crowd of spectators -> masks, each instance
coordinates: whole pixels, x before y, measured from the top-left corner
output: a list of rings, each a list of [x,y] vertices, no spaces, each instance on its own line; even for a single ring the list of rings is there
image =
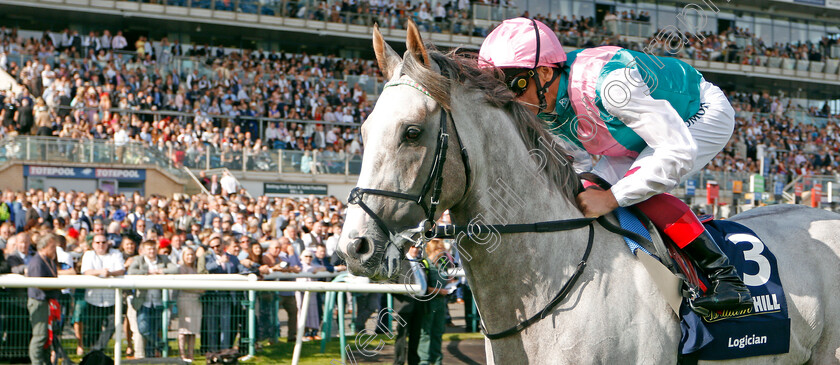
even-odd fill
[[[815,107],[803,108],[796,105],[788,98],[771,96],[767,93],[740,93],[730,92],[729,97],[736,112],[736,126],[731,140],[723,150],[705,169],[710,172],[762,173],[758,153],[759,145],[763,145],[768,164],[766,168],[767,173],[786,175],[788,181],[799,175],[832,175],[840,177],[840,128],[837,116],[832,113],[827,103],[820,109]],[[813,117],[827,118],[824,125],[795,123],[790,111],[798,111]]]
[[[41,38],[21,39],[15,29],[0,27],[0,66],[13,75],[24,88],[18,93],[0,90],[0,135],[31,134],[78,139],[111,139],[118,147],[133,141],[168,153],[177,165],[204,168],[206,151],[230,162],[220,165],[237,169],[248,161],[273,171],[275,166],[247,156],[263,156],[276,149],[312,152],[300,158],[310,161],[317,154],[336,161],[362,153],[363,144],[357,127],[371,111],[373,102],[361,85],[377,77],[378,71],[374,61],[248,50],[231,50],[212,46],[182,45],[164,38],[156,42],[141,36],[132,44],[118,31],[89,32],[86,37],[68,29],[58,33],[45,32]],[[748,29],[735,28],[719,33],[679,34],[686,44],[673,48],[673,37],[652,36],[641,43],[619,36],[611,25],[620,20],[648,24],[652,21],[648,12],[607,13],[600,23],[592,17],[537,15],[533,17],[551,26],[564,43],[580,47],[615,45],[658,54],[765,66],[774,57],[823,61],[836,41],[825,37],[820,41],[768,45]],[[346,10],[393,14],[404,20],[408,4],[392,1],[344,3],[324,17],[342,17]],[[437,3],[446,12],[438,13],[427,3],[416,3],[413,9],[448,15],[432,18],[453,19],[449,11],[463,11],[470,2]],[[714,169],[752,168],[746,154],[740,163],[735,155],[717,160]],[[787,156],[774,165],[783,170],[802,170],[802,158]],[[302,162],[304,172],[344,172],[340,165],[330,167]],[[739,119],[739,124],[789,125],[781,117],[769,121]],[[173,67],[183,56],[196,60],[193,68]],[[805,171],[830,171],[823,158]],[[359,82],[351,85],[343,79],[353,75]],[[260,122],[259,118],[272,118],[278,122]],[[809,115],[821,115],[822,110],[811,110]]]
[[[229,194],[163,197],[154,195],[149,197],[114,195],[99,191],[90,194],[60,191],[51,189],[25,192],[4,191],[0,204],[0,242],[11,272],[23,274],[35,251],[35,243],[49,233],[61,236],[56,255],[61,273],[108,277],[126,274],[149,275],[184,273],[235,274],[253,273],[262,277],[273,272],[311,272],[344,270],[339,259],[331,260],[342,225],[344,205],[336,198],[271,199],[267,197],[249,198],[237,192]],[[77,338],[77,353],[82,354],[88,350],[105,348],[116,326],[129,323],[125,328],[129,342],[128,355],[155,357],[162,349],[160,319],[163,307],[160,290],[138,291],[126,297],[127,318],[113,318],[114,291],[89,289],[63,292],[75,310],[69,312]],[[202,351],[210,352],[233,347],[236,334],[245,335],[244,309],[239,305],[241,292],[204,292],[184,291],[176,294],[179,332],[183,358],[191,359],[197,333],[202,333]],[[294,339],[296,326],[295,321],[301,301],[294,298],[294,293],[279,293],[276,298],[261,298],[261,315],[270,316],[271,300],[279,300],[289,316],[288,338]],[[11,320],[20,320],[4,312],[5,346],[16,343],[16,336],[28,336],[25,331],[12,332]],[[268,318],[260,322],[260,338],[278,337],[279,328],[272,329]],[[315,323],[307,323],[307,336],[316,336],[320,326],[319,316]],[[9,311],[8,302],[4,301],[3,311]]]
[[[638,50],[646,49],[655,50],[655,54],[701,60],[706,60],[757,66],[769,66],[774,58],[823,62],[830,56],[831,47],[837,44],[837,39],[829,38],[826,34],[817,43],[810,40],[769,44],[746,28],[731,28],[720,33],[708,32],[702,32],[698,34],[693,34],[689,32],[675,33],[670,31],[660,30],[643,42],[629,45]]]
[[[160,196],[114,195],[98,190],[90,194],[56,190],[4,191],[0,197],[0,259],[0,271],[24,274],[32,261],[44,247],[38,243],[45,240],[54,241],[57,272],[28,276],[85,275],[111,277],[125,275],[204,274],[254,274],[264,279],[276,272],[297,273],[339,272],[345,270],[343,262],[335,253],[344,220],[345,205],[334,197],[285,198],[249,197],[225,176],[218,179],[215,175],[205,181],[214,194]],[[116,326],[123,326],[128,344],[126,354],[135,357],[158,357],[162,351],[161,318],[164,305],[160,290],[127,291],[124,318],[114,318],[114,296],[112,290],[78,289],[46,293],[63,303],[64,322],[52,325],[61,333],[62,326],[73,324],[77,354],[106,348]],[[172,327],[178,329],[180,356],[185,359],[194,359],[196,336],[200,334],[202,353],[237,347],[247,334],[243,292],[209,291],[181,291],[172,293],[175,303]],[[279,307],[287,313],[287,339],[294,342],[298,320],[305,321],[304,341],[319,339],[324,302],[323,295],[313,296],[307,318],[297,318],[302,304],[301,292],[263,292],[257,297],[258,340],[276,341],[280,334],[278,314],[272,310]],[[23,302],[7,299],[26,296],[26,290],[0,290],[0,354],[28,341],[32,333],[21,329],[20,318],[25,316],[26,308],[14,306]],[[368,318],[378,311],[381,299],[378,294],[357,294],[356,331],[363,329]]]
[[[211,0],[194,0],[191,6],[210,9],[213,5],[216,10],[245,12],[330,22],[369,26],[376,24],[388,28],[405,29],[407,20],[412,18],[424,31],[449,32],[459,34],[482,36],[486,35],[482,28],[475,28],[469,19],[471,3],[479,4],[511,6],[506,0],[481,1],[459,0],[440,1],[433,6],[429,1],[377,0],[366,1],[344,0],[334,0],[310,2],[306,1],[290,1],[270,0],[257,2],[256,0],[241,0],[237,3],[230,1],[216,1],[214,5]],[[187,6],[185,0],[168,0],[169,5]],[[151,0],[155,2],[165,2],[162,0]]]
[[[211,152],[258,153],[273,149],[282,149],[356,155],[362,151],[358,127],[373,107],[360,85],[349,85],[343,77],[353,74],[362,83],[375,75],[374,62],[367,60],[249,51],[225,53],[223,49],[211,47],[184,47],[164,39],[154,45],[143,37],[136,41],[133,55],[126,56],[118,51],[127,47],[120,31],[113,38],[108,31],[83,37],[68,30],[58,34],[45,33],[41,39],[21,40],[13,30],[0,28],[0,54],[26,55],[24,64],[0,59],[0,66],[16,78],[23,87],[19,93],[0,91],[0,119],[3,125],[0,135],[27,134],[79,139],[110,139],[121,146],[132,141],[163,150],[187,151],[192,155],[203,155],[208,148]],[[195,56],[202,65],[179,74],[173,66],[175,55]],[[312,122],[280,122],[281,119]],[[272,118],[262,124],[258,118]]]
[[[809,40],[799,40],[791,42],[769,44],[746,28],[733,27],[718,33],[706,31],[697,34],[683,30],[676,32],[677,28],[657,29],[651,26],[651,15],[645,11],[636,12],[632,10],[616,13],[607,11],[603,19],[599,23],[592,17],[558,15],[554,16],[537,14],[534,18],[552,27],[563,45],[579,47],[591,47],[605,45],[613,45],[663,56],[670,56],[758,66],[769,66],[772,57],[788,59],[824,62],[831,54],[831,47],[839,41],[826,35],[817,42]],[[619,22],[629,22],[639,25],[647,25],[643,29],[650,29],[649,34],[637,34],[647,38],[642,41],[622,36],[619,31]],[[521,16],[531,17],[527,11]]]
[[[377,23],[380,27],[395,29],[406,29],[407,19],[412,19],[422,31],[426,31],[479,36],[485,36],[486,32],[484,28],[474,26],[470,19],[471,13],[469,12],[471,3],[469,0],[460,0],[440,1],[433,5],[428,1],[398,1],[394,0],[352,1],[331,2],[319,1],[316,8],[311,11],[304,6],[299,7],[291,16],[329,22],[371,26]]]

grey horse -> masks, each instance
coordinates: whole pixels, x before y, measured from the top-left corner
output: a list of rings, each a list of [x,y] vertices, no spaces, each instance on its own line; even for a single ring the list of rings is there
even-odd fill
[[[444,182],[437,214],[448,208],[453,222],[461,226],[476,221],[486,224],[527,223],[583,217],[574,200],[577,177],[561,145],[529,112],[516,102],[501,81],[489,73],[481,71],[465,57],[442,54],[424,44],[414,24],[409,24],[404,58],[394,52],[375,27],[373,41],[379,67],[392,85],[383,91],[372,113],[362,126],[365,149],[358,187],[419,195],[432,169],[443,107],[452,117],[445,119],[450,135],[459,132],[458,138],[450,138],[442,173]],[[678,320],[646,270],[628,250],[621,237],[596,225],[594,247],[585,270],[568,298],[536,324],[513,336],[486,342],[487,360],[494,364],[676,363],[680,331]],[[840,264],[840,214],[792,205],[780,205],[755,209],[732,218],[755,231],[776,255],[791,318],[790,353],[730,361],[734,363],[828,364],[840,360]],[[528,233],[459,237],[457,244],[485,328],[491,333],[508,329],[543,309],[575,270],[589,238],[587,229],[550,233]],[[395,231],[415,226],[425,218],[425,209],[414,201],[379,195],[366,195],[361,198],[371,212],[350,205],[338,249],[352,273],[381,280],[396,280],[407,265],[400,254],[410,243],[383,231],[383,225]],[[469,174],[460,152],[459,142],[468,152]]]

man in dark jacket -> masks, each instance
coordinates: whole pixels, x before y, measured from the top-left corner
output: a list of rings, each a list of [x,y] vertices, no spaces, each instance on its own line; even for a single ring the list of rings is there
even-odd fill
[[[27,304],[32,330],[32,335],[29,345],[29,355],[31,364],[44,365],[50,364],[50,352],[46,346],[49,339],[49,333],[48,329],[50,300],[57,300],[61,290],[48,290],[30,286],[28,290],[28,300]],[[29,261],[27,273],[27,277],[57,277],[56,256],[57,235],[48,233],[37,242],[37,252]]]
[[[211,352],[231,348],[233,343],[232,320],[233,307],[237,304],[237,292],[219,291],[208,291],[205,295],[203,310],[202,342],[201,348]],[[228,243],[224,243],[221,236],[216,235],[211,237],[209,244],[210,250],[203,260],[206,272],[212,274],[243,274],[248,272],[247,268],[239,262],[238,257],[229,253],[224,249],[233,249],[238,243],[232,240]]]

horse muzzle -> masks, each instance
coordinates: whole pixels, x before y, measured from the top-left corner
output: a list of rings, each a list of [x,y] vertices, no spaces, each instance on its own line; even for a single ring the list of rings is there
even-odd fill
[[[386,242],[366,235],[348,235],[345,242],[340,242],[337,251],[347,264],[349,272],[354,275],[368,277],[374,280],[391,280],[398,276],[400,261],[400,252],[396,250],[394,245],[390,245]]]

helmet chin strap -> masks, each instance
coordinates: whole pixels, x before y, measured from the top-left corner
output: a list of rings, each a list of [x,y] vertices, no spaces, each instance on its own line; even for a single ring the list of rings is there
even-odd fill
[[[535,68],[533,73],[533,77],[535,84],[537,88],[537,93],[539,104],[540,105],[536,105],[522,102],[524,104],[539,107],[539,112],[541,112],[547,108],[547,103],[545,99],[545,93],[553,82],[558,78],[561,72],[559,68],[552,68],[552,77],[549,81],[544,84],[541,84],[537,70]]]

